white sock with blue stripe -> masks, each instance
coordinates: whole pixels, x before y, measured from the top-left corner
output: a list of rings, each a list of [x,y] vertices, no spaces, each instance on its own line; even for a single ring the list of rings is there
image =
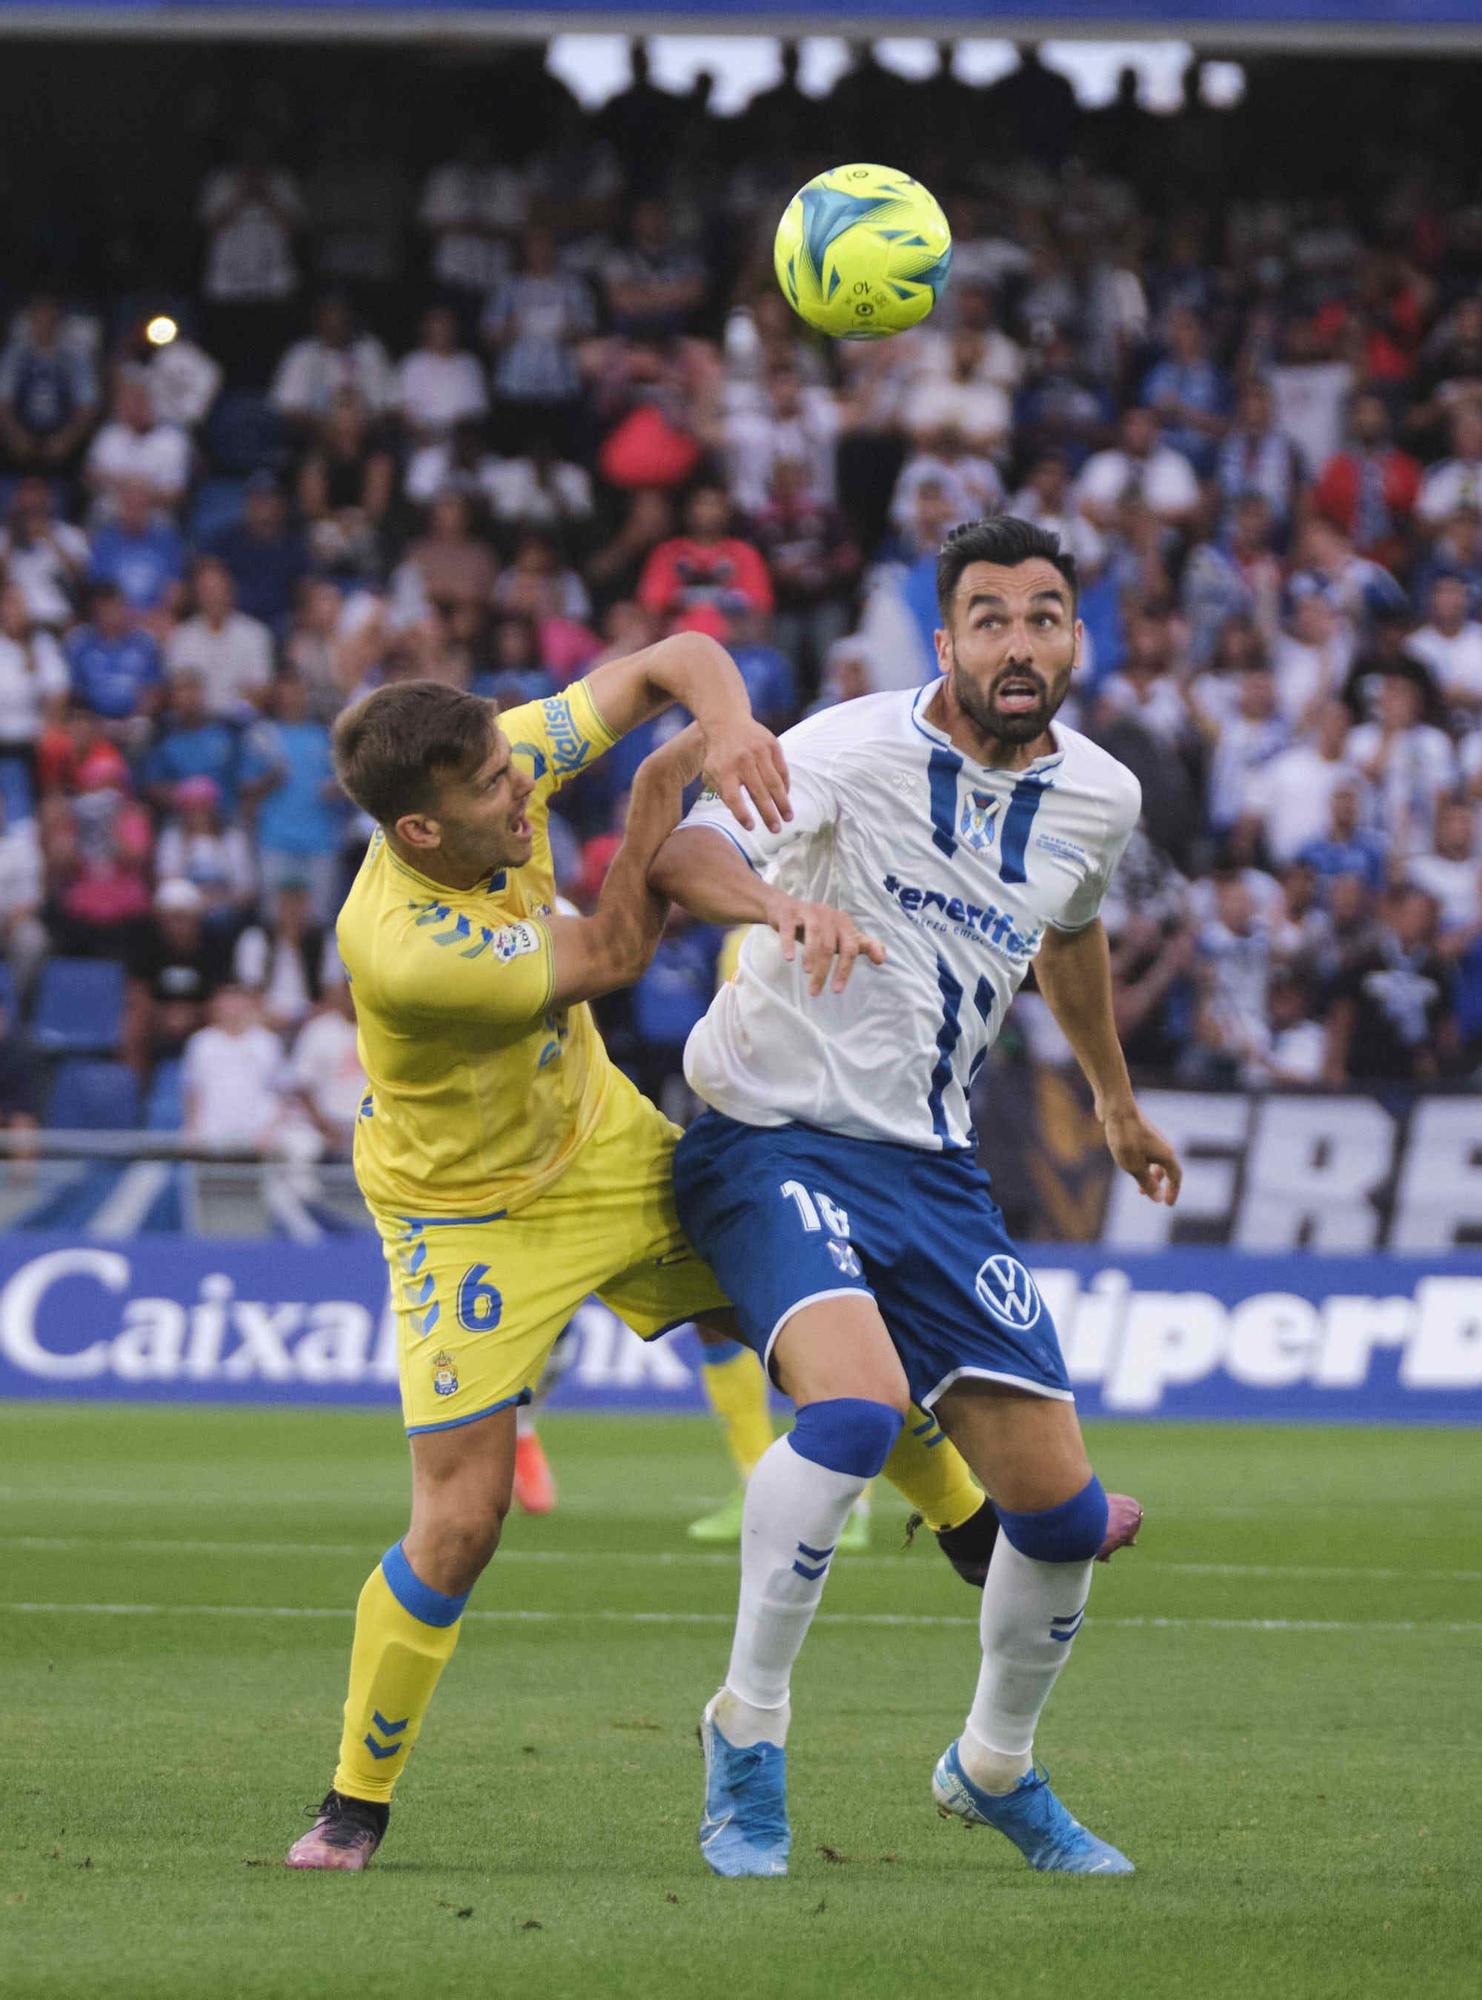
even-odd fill
[[[790,1673],[821,1597],[835,1548],[854,1501],[883,1464],[901,1427],[901,1416],[887,1406],[856,1398],[812,1404],[800,1412],[795,1430],[770,1446],[748,1481],[743,1517],[740,1601],[726,1684],[713,1707],[713,1718],[727,1741],[741,1748],[762,1741],[783,1745],[790,1718]]]
[[[1092,1578],[1092,1561],[1106,1529],[1107,1508],[1100,1482],[1094,1478],[1083,1491],[1059,1507],[1037,1514],[1016,1514],[999,1508],[1000,1528],[983,1594],[979,1626],[983,1655],[976,1693],[959,1745],[958,1755],[967,1776],[985,1792],[1007,1793],[1032,1766],[1032,1750],[1037,1724],[1084,1616]]]

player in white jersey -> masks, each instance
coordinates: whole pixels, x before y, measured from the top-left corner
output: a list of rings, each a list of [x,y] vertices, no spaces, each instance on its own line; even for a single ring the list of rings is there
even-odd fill
[[[743,1331],[797,1407],[796,1425],[756,1466],[745,1499],[740,1605],[727,1681],[702,1718],[708,1776],[701,1851],[717,1874],[784,1874],[789,1845],[784,1758],[790,1676],[852,1501],[889,1452],[911,1398],[933,1412],[995,1499],[1001,1524],[983,1595],[981,1674],[964,1731],[937,1763],[933,1791],[942,1811],[1002,1829],[1035,1867],[1095,1874],[1131,1873],[1129,1861],[1070,1817],[1031,1758],[1035,1726],[1085,1612],[1093,1559],[1117,1526],[1087,1458],[1054,1326],[974,1159],[967,1091],[1029,967],[1090,1081],[1111,1154],[1153,1200],[1177,1199],[1180,1162],[1136,1106],[1115,1030],[1107,944],[1096,912],[1141,807],[1137,780],[1089,740],[1055,722],[1081,650],[1074,568],[1053,534],[1003,516],[955,530],[938,558],[940,679],[922,689],[861,699],[813,717],[784,736],[795,818],[776,835],[743,830],[719,800],[704,800],[658,854],[649,881],[707,921],[753,921],[736,974],[689,1038],[685,1073],[708,1107],[676,1149],[675,1186],[681,1223],[736,1305]],[[780,897],[810,906],[802,948],[766,926]]]

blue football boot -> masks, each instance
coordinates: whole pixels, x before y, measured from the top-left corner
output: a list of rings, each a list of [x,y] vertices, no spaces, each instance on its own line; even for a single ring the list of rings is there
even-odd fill
[[[957,1740],[953,1742],[938,1761],[932,1780],[933,1794],[942,1817],[957,1816],[970,1825],[991,1825],[1006,1834],[1036,1870],[1107,1876],[1133,1874],[1134,1866],[1123,1854],[1078,1823],[1050,1789],[1047,1774],[1036,1766],[1007,1794],[986,1794],[967,1777],[960,1760]]]
[[[702,1716],[699,1733],[706,1766],[706,1793],[700,1829],[700,1852],[711,1870],[722,1877],[785,1876],[791,1841],[785,1798],[786,1762],[783,1748],[764,1742],[744,1749],[731,1744],[721,1733],[713,1718],[718,1696],[708,1704]]]

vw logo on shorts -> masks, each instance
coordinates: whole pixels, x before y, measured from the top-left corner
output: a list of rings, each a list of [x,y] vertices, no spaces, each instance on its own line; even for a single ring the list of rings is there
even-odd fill
[[[1026,1329],[1036,1324],[1042,1309],[1042,1301],[1030,1273],[1018,1259],[1008,1254],[996,1253],[985,1261],[976,1275],[975,1290],[980,1300],[993,1315],[1011,1327]]]

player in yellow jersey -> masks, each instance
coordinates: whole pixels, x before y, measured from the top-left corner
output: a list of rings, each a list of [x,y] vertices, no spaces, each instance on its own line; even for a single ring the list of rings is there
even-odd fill
[[[294,1868],[360,1870],[384,1834],[391,1795],[456,1640],[466,1598],[495,1549],[510,1499],[517,1407],[528,1402],[556,1337],[582,1299],[594,1291],[644,1338],[703,1315],[728,1331],[722,1293],[677,1226],[669,1176],[677,1129],[610,1064],[586,1002],[639,976],[658,943],[665,907],[645,886],[648,867],[680,815],[683,786],[700,771],[748,825],[751,804],[774,832],[789,813],[785,760],[773,736],[751,718],[742,681],[727,653],[704,635],[683,634],[601,667],[561,695],[506,712],[439,683],[406,683],[380,690],[338,719],[334,735],[335,766],[344,789],[379,824],[336,928],[355,1003],[367,1091],[356,1127],[355,1170],[387,1252],[399,1329],[402,1401],[412,1460],[411,1527],[372,1570],[359,1598],[338,1767],[314,1825],[286,1857]],[[546,818],[552,792],[626,732],[677,700],[697,722],[642,764],[632,786],[626,833],[591,918],[558,917]],[[789,939],[816,921],[817,905],[780,913]],[[859,943],[849,919],[827,912],[834,947]],[[923,1458],[922,1484],[942,1488],[944,1448]],[[956,1483],[979,1505],[964,1467]]]

